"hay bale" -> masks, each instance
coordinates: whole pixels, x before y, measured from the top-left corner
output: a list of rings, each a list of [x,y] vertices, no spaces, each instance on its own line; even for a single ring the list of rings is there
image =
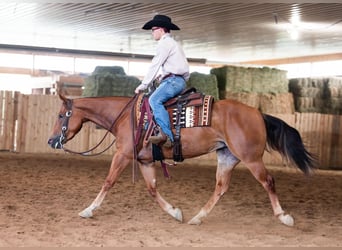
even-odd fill
[[[303,80],[301,79],[295,78],[297,79],[290,79],[289,82],[289,91],[296,97],[301,97],[305,95],[303,92],[304,87]]]
[[[92,74],[95,75],[100,75],[104,74],[109,73],[117,75],[126,75],[125,71],[124,71],[123,67],[119,66],[96,66]]]
[[[295,101],[295,107],[298,112],[308,112],[310,107],[309,106],[310,98],[306,97],[297,97]]]
[[[234,76],[232,82],[232,83],[229,89],[230,91],[239,92],[252,92],[253,73],[252,75],[252,73],[253,69],[244,67],[236,67],[234,71]]]
[[[340,77],[332,77],[328,79],[327,84],[327,93],[329,97],[337,98],[338,97],[342,97],[342,78]]]
[[[250,106],[258,109],[264,113],[270,113],[287,114],[295,112],[295,108],[293,96],[291,93],[280,93],[276,94],[264,93],[256,93],[234,92],[225,92],[225,99],[233,99],[241,102]]]
[[[308,78],[307,80],[307,84],[308,86],[306,87],[316,87],[320,89],[324,88],[325,86],[325,85],[329,79],[325,78]]]
[[[93,74],[86,78],[83,91],[82,96],[86,97],[105,96],[133,96],[135,88],[140,84],[140,80],[136,77],[132,76],[127,76],[124,71],[122,67],[101,67],[97,66],[94,71]]]
[[[262,67],[264,68],[256,68],[254,69],[253,78],[253,89],[252,87],[253,92],[262,93],[274,93],[272,94],[281,93],[287,93],[288,91],[288,81],[286,75],[286,71],[283,71],[278,69],[266,67]]]
[[[215,68],[211,69],[210,73],[216,75],[219,90],[221,90],[227,92],[251,92],[252,86],[252,77],[251,70],[245,67],[229,66],[227,65],[220,68]]]
[[[234,67],[222,66],[224,67],[216,68],[212,68],[209,73],[215,75],[217,80],[217,84],[219,91],[220,96],[219,97],[220,99],[224,99],[225,98],[224,94],[227,90],[228,92],[231,84],[232,84],[234,73]]]
[[[324,95],[325,81],[327,81],[323,78],[316,79],[306,78],[301,78],[297,79],[290,79],[289,82],[289,91],[294,94],[295,97],[313,97],[322,96]]]
[[[236,92],[225,92],[224,97],[226,99],[231,99],[236,100],[250,106],[255,108],[259,108],[260,99],[258,93],[254,93]]]
[[[294,101],[292,93],[281,93],[275,94],[261,93],[263,94],[259,94],[260,98],[260,103],[259,110],[264,113],[283,114],[292,114],[295,112]]]
[[[295,101],[295,107],[298,112],[316,112],[328,114],[342,114],[341,108],[341,104],[340,100],[342,96],[342,77],[326,77],[324,78],[307,78],[289,79],[289,89],[291,93],[293,93]]]
[[[187,87],[194,87],[199,91],[205,94],[213,96],[215,100],[219,100],[219,96],[217,80],[215,75],[211,74],[204,74],[196,72],[192,72],[189,79],[187,83]]]
[[[332,112],[332,114],[338,114],[336,115],[342,114],[342,98],[334,97],[332,97],[331,100],[331,104],[330,109]]]
[[[336,87],[331,87],[327,90],[329,91],[329,95],[333,98],[339,97],[339,89]]]
[[[280,70],[273,68],[265,67],[261,68],[253,67],[231,66],[226,65],[220,68],[213,68],[210,73],[216,75],[218,83],[219,92],[223,94],[223,91],[228,92],[246,92],[269,93],[288,93],[288,83],[286,75],[286,71]]]

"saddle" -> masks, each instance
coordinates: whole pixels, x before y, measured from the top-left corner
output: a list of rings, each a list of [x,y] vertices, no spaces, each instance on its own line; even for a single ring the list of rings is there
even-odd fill
[[[183,103],[187,105],[188,106],[194,105],[195,106],[202,105],[203,103],[203,94],[199,92],[197,92],[196,88],[192,87],[184,90],[177,96],[171,99],[164,103],[164,105],[166,109],[171,108],[177,106],[178,103]]]
[[[182,154],[181,137],[180,132],[181,128],[201,126],[210,126],[211,109],[213,101],[213,96],[205,95],[201,92],[197,92],[196,88],[187,88],[177,96],[164,103],[164,106],[167,110],[169,114],[171,123],[175,129],[173,151],[173,160],[176,162],[180,162],[184,160]],[[153,117],[153,115],[149,105],[148,98],[145,94],[141,94],[138,99],[136,109],[136,115],[138,123],[138,129],[136,134],[135,143],[137,145],[141,138],[142,130],[146,130],[143,142],[143,146],[147,145],[149,137],[155,133],[157,127]],[[154,160],[164,160],[161,149],[156,145],[153,145],[153,156]]]

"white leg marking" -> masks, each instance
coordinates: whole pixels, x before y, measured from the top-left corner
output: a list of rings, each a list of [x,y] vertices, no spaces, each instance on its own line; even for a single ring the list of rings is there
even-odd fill
[[[96,206],[92,204],[93,205],[91,205],[79,213],[78,215],[83,218],[91,218],[93,216],[93,212],[91,212],[97,208]]]
[[[288,214],[280,214],[278,217],[280,221],[284,224],[288,226],[294,226],[294,220],[292,216]]]
[[[182,222],[183,222],[183,218],[182,211],[178,208],[173,208],[170,204],[168,207],[167,205],[166,212],[169,214],[174,218],[179,221]]]
[[[88,208],[85,209],[78,214],[80,217],[85,218],[91,218],[93,215],[92,210]]]
[[[200,225],[202,223],[201,219],[207,216],[207,214],[202,208],[199,213],[191,219],[188,223],[190,225]]]

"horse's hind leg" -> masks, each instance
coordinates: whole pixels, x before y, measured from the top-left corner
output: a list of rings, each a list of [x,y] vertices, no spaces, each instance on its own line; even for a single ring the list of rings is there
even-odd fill
[[[230,181],[231,179],[232,171],[239,161],[236,157],[232,155],[228,148],[224,148],[217,151],[217,155],[218,163],[216,175],[216,185],[215,190],[213,194],[208,201],[202,208],[198,214],[191,219],[188,223],[192,225],[197,225],[201,224],[203,218],[207,216],[214,207],[219,200],[222,195],[228,190]]]
[[[278,199],[278,197],[276,193],[275,186],[274,178],[270,175],[266,169],[262,160],[257,161],[248,163],[245,163],[245,164],[251,172],[256,179],[261,183],[264,188],[268,193],[271,203],[275,217],[276,215],[282,223],[288,226],[293,226],[294,224],[294,219],[289,215],[284,213],[283,209],[282,209]]]
[[[139,163],[139,166],[147,186],[147,188],[151,196],[155,199],[162,209],[174,218],[179,221],[182,222],[183,218],[182,217],[182,212],[179,208],[175,208],[170,204],[166,201],[164,199],[159,193],[157,190],[156,175],[155,170],[154,163],[147,164],[143,164]]]
[[[113,158],[109,172],[103,185],[99,193],[95,199],[91,204],[91,205],[79,213],[79,217],[80,216],[84,218],[89,218],[93,216],[93,211],[98,208],[101,204],[110,188],[114,185],[117,179],[127,165],[129,164],[130,160],[126,158],[126,157],[122,155],[124,154],[116,153]]]

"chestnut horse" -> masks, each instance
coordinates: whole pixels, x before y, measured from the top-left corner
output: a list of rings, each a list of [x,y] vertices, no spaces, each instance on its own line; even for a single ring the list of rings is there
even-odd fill
[[[275,189],[275,183],[273,178],[266,169],[262,157],[267,147],[277,151],[306,174],[311,173],[316,163],[316,158],[306,150],[298,131],[279,119],[272,116],[261,113],[256,109],[236,101],[227,99],[213,102],[211,125],[207,127],[181,128],[182,152],[185,159],[195,157],[216,151],[217,155],[216,185],[214,192],[207,202],[201,209],[187,224],[201,224],[203,218],[207,216],[221,197],[228,189],[234,167],[241,162],[247,167],[256,179],[264,188],[268,194],[274,214],[285,225],[292,226],[294,221],[291,215],[285,213],[280,204]],[[155,169],[151,151],[152,147],[150,143],[144,146],[141,142],[136,148],[134,141],[135,127],[132,121],[132,117],[135,107],[137,96],[133,98],[125,97],[92,97],[69,99],[61,95],[59,96],[63,102],[53,129],[53,133],[47,142],[51,147],[59,149],[68,141],[72,139],[81,129],[83,123],[90,121],[106,129],[115,136],[117,150],[113,157],[109,172],[99,193],[93,202],[78,215],[84,218],[92,217],[94,212],[101,204],[110,188],[114,185],[122,171],[131,163],[136,160],[146,183],[149,192],[162,209],[178,221],[183,221],[181,209],[174,207],[163,198],[157,190]],[[173,155],[171,148],[161,148],[165,158],[172,159]]]

